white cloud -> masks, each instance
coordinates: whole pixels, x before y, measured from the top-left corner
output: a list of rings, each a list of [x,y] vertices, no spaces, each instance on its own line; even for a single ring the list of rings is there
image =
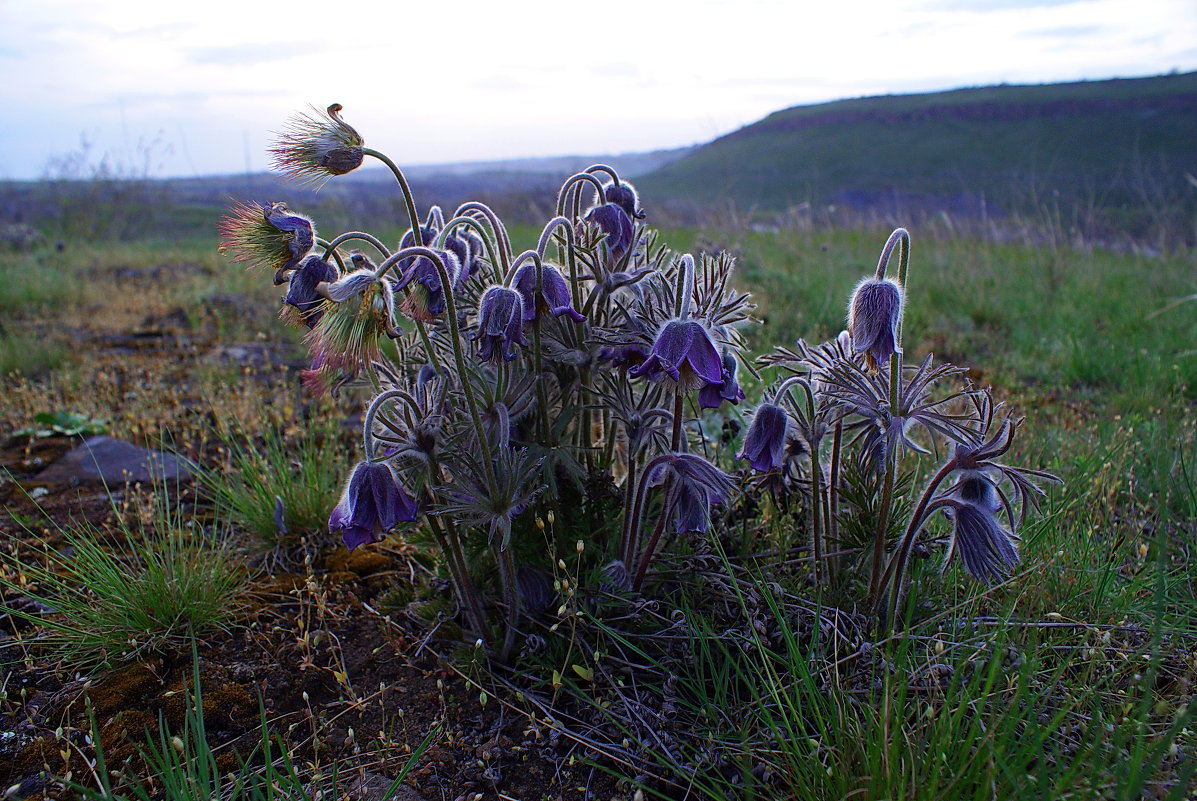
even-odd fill
[[[933,90],[1000,82],[1038,82],[1197,69],[1197,5],[1190,0],[903,0],[844,3],[773,0],[568,3],[545,0],[514,5],[489,2],[405,3],[382,9],[294,0],[285,4],[214,0],[197,5],[119,0],[0,4],[0,23],[7,33],[0,64],[11,78],[0,82],[0,103],[20,111],[0,130],[0,177],[36,177],[51,156],[76,148],[83,131],[95,138],[97,150],[130,155],[139,140],[158,135],[184,144],[164,166],[166,174],[239,171],[249,148],[252,167],[263,168],[270,135],[296,110],[337,101],[368,139],[411,163],[586,152],[644,150],[708,140],[786,106],[868,94]]]

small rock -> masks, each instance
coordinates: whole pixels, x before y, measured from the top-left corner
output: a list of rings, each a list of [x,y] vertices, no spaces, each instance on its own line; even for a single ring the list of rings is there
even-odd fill
[[[37,482],[62,482],[73,486],[83,483],[103,482],[109,485],[117,485],[129,482],[160,482],[190,476],[192,469],[184,459],[164,452],[147,449],[103,435],[89,437],[82,445],[68,452],[35,477]]]

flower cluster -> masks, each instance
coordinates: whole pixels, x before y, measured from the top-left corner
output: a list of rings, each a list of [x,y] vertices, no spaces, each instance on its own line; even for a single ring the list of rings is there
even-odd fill
[[[753,312],[749,296],[730,288],[733,261],[727,254],[677,255],[658,243],[635,188],[606,165],[596,165],[565,180],[535,247],[516,253],[502,221],[485,203],[467,202],[448,214],[433,205],[422,219],[402,171],[365,143],[333,104],[326,112],[297,117],[273,150],[277,168],[303,180],[324,180],[357,168],[367,156],[380,158],[394,171],[407,211],[407,230],[394,248],[362,230],[318,239],[311,221],[279,204],[240,203],[222,223],[223,246],[236,262],[271,267],[286,288],[282,317],[305,328],[312,364],[303,381],[313,392],[335,389],[356,376],[368,376],[377,393],[366,405],[362,431],[365,459],[355,467],[328,525],[352,549],[375,541],[402,524],[419,525],[438,545],[466,626],[501,654],[511,654],[525,617],[541,613],[551,602],[542,570],[557,544],[618,533],[586,550],[618,591],[642,592],[664,531],[687,537],[709,533],[737,496],[737,479],[708,458],[702,415],[729,415],[746,398],[738,378],[744,344],[737,327]],[[954,454],[916,508],[910,531],[889,556],[888,520],[880,520],[872,590],[900,585],[903,555],[936,511],[953,522],[948,556],[959,554],[966,571],[988,581],[1004,576],[1018,559],[1009,486],[1024,508],[1046,474],[1007,467],[996,461],[1008,448],[1015,424],[993,426],[988,396],[969,387],[940,394],[936,386],[960,371],[926,361],[912,371],[902,365],[901,332],[907,251],[903,231],[888,244],[877,273],[853,292],[847,333],[821,346],[782,351],[762,363],[784,372],[755,409],[738,455],[779,500],[795,494],[809,512],[815,575],[825,571],[825,546],[845,551],[836,527],[860,493],[848,493],[850,481],[880,485],[882,518],[893,508],[894,478],[901,454],[939,452],[946,442]],[[494,635],[483,588],[496,584],[505,610],[500,636]],[[885,275],[889,253],[902,242],[902,272],[895,281]],[[395,357],[384,357],[384,339],[396,339]]]

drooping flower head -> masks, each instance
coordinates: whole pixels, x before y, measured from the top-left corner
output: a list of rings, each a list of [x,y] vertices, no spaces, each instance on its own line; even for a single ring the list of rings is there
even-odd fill
[[[734,355],[729,351],[724,350],[721,360],[721,381],[717,384],[708,384],[699,390],[699,400],[700,408],[705,409],[719,408],[725,401],[735,405],[746,396],[736,379],[738,363]]]
[[[633,185],[625,181],[621,181],[618,185],[613,183],[604,185],[604,196],[607,203],[615,204],[624,210],[631,219],[644,219],[646,215],[644,211],[640,208],[638,194]]]
[[[346,546],[352,550],[360,545],[380,541],[385,533],[400,522],[414,522],[417,517],[417,503],[399,483],[391,469],[385,462],[362,462],[356,465],[347,483],[339,502],[330,515],[329,524],[330,533],[340,533]]]
[[[1001,525],[997,516],[1003,505],[996,486],[983,472],[967,470],[962,472],[951,492],[955,498],[944,498],[945,510],[953,522],[953,532],[945,557],[945,568],[954,553],[959,554],[963,568],[976,579],[987,582],[998,581],[1006,577],[1019,560],[1014,532]]]
[[[575,322],[581,322],[585,317],[573,308],[568,284],[558,268],[551,264],[544,264],[541,269],[540,293],[536,293],[537,267],[534,262],[527,262],[518,269],[512,284],[522,297],[524,305],[523,318],[526,321],[534,320],[538,313],[550,313],[555,317],[566,315]]]
[[[635,235],[632,217],[617,203],[607,203],[592,208],[584,215],[587,221],[595,223],[606,237],[605,241],[607,249],[612,261],[619,261],[630,249]]]
[[[455,282],[458,287],[464,286],[471,276],[475,274],[480,266],[485,247],[480,237],[468,228],[458,227],[444,239],[444,247],[458,258],[460,268]]]
[[[311,183],[322,183],[333,176],[347,174],[362,164],[364,140],[357,131],[340,118],[341,104],[332,104],[322,113],[313,107],[313,114],[302,113],[292,117],[286,130],[280,134],[275,146],[271,148],[272,166],[289,177]]]
[[[246,264],[248,268],[263,266],[281,272],[295,267],[311,250],[315,241],[315,231],[311,220],[303,216],[290,213],[284,203],[263,204],[251,201],[234,205],[220,223],[218,229],[222,239],[220,246],[221,253],[230,253],[233,262]]]
[[[710,528],[710,506],[724,504],[735,486],[732,477],[701,457],[693,454],[676,452],[667,455],[659,461],[648,477],[649,486],[655,486],[669,480],[669,495],[666,499],[666,509],[671,509],[675,533],[694,531],[705,533]]]
[[[297,326],[305,326],[310,329],[315,327],[324,312],[325,295],[320,292],[321,284],[327,285],[335,282],[338,276],[337,268],[314,253],[304,259],[290,277],[288,289],[280,315],[283,320]]]
[[[629,370],[628,375],[634,377],[646,376],[650,378],[666,376],[676,383],[679,391],[692,391],[712,384],[721,385],[723,376],[723,366],[719,353],[705,328],[694,320],[674,320],[665,324],[653,343],[649,356],[643,363]]]
[[[780,468],[785,460],[789,419],[787,413],[780,406],[769,403],[762,403],[757,409],[746,434],[741,452],[737,455],[737,459],[747,459],[754,470],[768,472]]]
[[[393,290],[389,282],[375,278],[373,272],[367,269],[353,272],[328,286],[329,303],[319,321],[307,336],[312,358],[324,366],[356,374],[379,358],[381,338],[385,335],[397,335],[393,320],[394,307]]]
[[[649,353],[648,349],[638,344],[629,344],[605,348],[600,351],[599,359],[611,361],[613,367],[627,369],[641,365],[648,359]],[[645,375],[650,380],[654,379],[656,375]]]
[[[512,360],[518,353],[515,346],[526,344],[522,332],[524,313],[524,305],[520,293],[513,289],[498,285],[487,288],[480,301],[477,329],[471,338],[479,342],[479,358],[484,361]]]
[[[430,258],[419,256],[411,265],[400,279],[395,288],[400,289],[406,286],[410,286],[410,295],[399,305],[402,312],[413,319],[423,322],[430,322],[443,313],[446,307],[445,293],[437,267]],[[456,255],[449,250],[436,251],[443,259],[450,285],[450,289],[458,283],[457,278],[460,272],[460,263]]]
[[[859,283],[853,292],[849,307],[848,326],[854,349],[858,353],[863,352],[870,369],[877,370],[890,359],[897,349],[897,330],[902,314],[903,293],[897,283],[888,279],[867,278]]]

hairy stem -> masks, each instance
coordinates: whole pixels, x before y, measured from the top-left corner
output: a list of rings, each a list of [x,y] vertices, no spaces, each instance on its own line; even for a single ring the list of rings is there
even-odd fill
[[[363,154],[379,159],[391,170],[399,185],[403,195],[412,229],[414,245],[419,246],[424,245],[418,212],[410,187],[404,175],[397,165],[386,155],[376,150],[367,147],[362,149]]]

